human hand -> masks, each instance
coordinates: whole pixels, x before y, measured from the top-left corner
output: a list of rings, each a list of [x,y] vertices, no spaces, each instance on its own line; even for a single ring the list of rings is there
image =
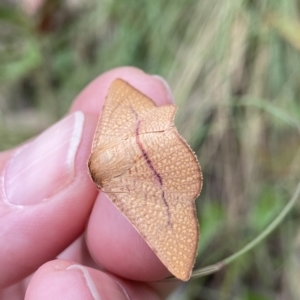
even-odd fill
[[[112,70],[95,79],[76,99],[70,110],[70,114],[36,138],[17,148],[0,154],[0,178],[1,182],[0,201],[0,300],[23,299],[26,290],[25,300],[41,299],[45,300],[92,299],[163,299],[175,285],[170,283],[146,283],[162,279],[170,274],[154,253],[133,227],[104,194],[97,191],[88,174],[87,162],[96,125],[109,87],[114,79],[121,78],[127,81],[160,105],[171,103],[172,96],[167,86],[159,79],[134,68],[126,67]]]

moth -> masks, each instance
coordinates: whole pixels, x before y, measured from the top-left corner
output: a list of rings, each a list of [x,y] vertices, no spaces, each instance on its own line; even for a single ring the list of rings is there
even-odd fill
[[[200,193],[202,186],[202,174],[197,158],[189,146],[179,134],[174,125],[174,118],[177,108],[172,104],[159,107],[149,98],[121,79],[116,79],[110,86],[94,137],[91,153],[88,164],[90,176],[98,188],[105,193],[108,197],[130,222],[153,250],[161,261],[174,276],[185,281],[189,279],[193,268],[197,251],[199,238],[199,228],[195,205],[195,200]]]

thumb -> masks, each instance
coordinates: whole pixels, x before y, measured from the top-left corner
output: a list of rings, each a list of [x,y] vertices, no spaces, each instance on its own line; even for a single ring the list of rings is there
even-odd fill
[[[38,268],[43,263],[53,258],[82,233],[97,193],[87,174],[86,162],[90,152],[90,147],[97,119],[93,116],[79,112],[74,112],[47,130],[35,139],[11,152],[0,154],[0,235],[1,239],[0,256],[0,287],[7,286],[28,275]]]

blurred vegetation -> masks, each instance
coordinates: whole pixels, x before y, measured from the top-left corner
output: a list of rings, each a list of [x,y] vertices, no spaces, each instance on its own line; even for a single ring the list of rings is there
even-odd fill
[[[147,72],[164,76],[172,87],[179,110],[176,121],[180,132],[190,143],[200,159],[204,177],[204,188],[197,203],[201,228],[201,238],[196,268],[216,262],[238,250],[262,231],[285,206],[299,179],[300,169],[300,16],[300,0],[226,0],[222,1],[208,0],[97,1],[69,0],[65,2],[45,0],[37,11],[26,13],[26,0],[23,6],[17,6],[8,1],[0,5],[0,150],[7,149],[40,132],[63,115],[82,88],[99,74],[116,66],[129,65],[137,66]],[[300,299],[300,236],[299,225],[300,209],[298,205],[271,235],[257,247],[221,272],[183,284],[169,299],[245,299],[249,300]]]

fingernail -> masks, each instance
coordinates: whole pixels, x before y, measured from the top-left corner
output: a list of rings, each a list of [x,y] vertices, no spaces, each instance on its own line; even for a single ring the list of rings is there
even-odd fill
[[[124,287],[120,285],[117,281],[113,280],[110,276],[104,273],[100,272],[97,275],[97,279],[99,280],[99,284],[97,286],[93,281],[88,269],[80,265],[75,264],[70,266],[65,270],[69,271],[72,270],[79,271],[83,276],[86,282],[86,284],[94,300],[106,300],[123,299],[130,300],[130,298]]]
[[[154,74],[153,76],[152,74],[152,76],[161,81],[164,86],[166,90],[168,99],[171,103],[175,103],[174,99],[173,94],[170,87],[168,83],[164,78],[159,75]]]
[[[80,271],[83,275],[90,292],[94,300],[102,300],[99,295],[96,287],[92,279],[91,278],[89,273],[87,269],[80,265],[71,265],[65,270],[76,270]]]
[[[84,121],[84,114],[81,112],[75,112],[54,125],[28,144],[19,149],[12,158],[8,165],[4,175],[4,186],[6,201],[15,205],[31,205],[39,203],[50,197],[71,183],[75,175],[75,160],[76,154],[81,138]]]

